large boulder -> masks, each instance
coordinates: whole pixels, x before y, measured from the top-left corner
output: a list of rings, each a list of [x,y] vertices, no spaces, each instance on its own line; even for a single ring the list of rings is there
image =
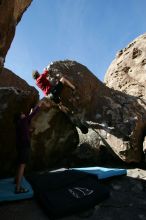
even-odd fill
[[[112,88],[114,89],[136,97],[141,100],[141,98],[146,99],[146,34],[140,36],[134,40],[123,49],[118,52],[116,57],[111,64],[108,69],[105,76],[104,81],[108,87]]]
[[[21,1],[15,0],[11,1],[7,0],[1,0],[0,3],[0,72],[1,72],[5,59],[5,57],[13,39],[14,38],[16,26],[21,19],[22,16],[24,12],[28,7],[32,1],[33,0],[25,0]]]
[[[142,35],[141,35],[135,39],[130,43],[123,49],[118,52],[115,59],[113,61],[109,67],[106,73],[104,80],[105,84],[109,87],[122,92],[129,95],[133,96],[142,107],[146,110],[146,33]],[[142,138],[140,142],[140,147],[142,142],[143,142],[143,151],[145,151],[146,149],[146,144],[145,137],[146,133],[145,128],[141,130],[138,125],[139,132],[141,133]],[[143,124],[145,124],[145,120],[146,114],[144,111],[143,122]],[[133,112],[133,108],[132,111],[130,112]]]
[[[32,134],[31,144],[32,146],[32,152],[31,169],[36,170],[41,170],[49,168],[55,168],[66,166],[70,166],[71,161],[69,160],[72,160],[72,154],[75,150],[79,142],[79,138],[78,133],[75,127],[71,122],[69,118],[64,113],[59,110],[59,108],[53,108],[55,107],[49,108],[45,107],[40,110],[40,112],[33,118],[31,126]]]
[[[78,119],[85,123],[89,127],[96,129],[99,133],[104,130],[104,138],[107,148],[108,148],[124,161],[129,163],[132,162],[140,162],[143,157],[142,145],[143,139],[143,133],[146,125],[145,114],[145,108],[144,104],[133,95],[126,94],[122,92],[114,90],[108,87],[94,76],[93,73],[84,66],[74,61],[64,60],[66,61],[55,62],[50,65],[49,70],[49,77],[54,79],[59,78],[63,76],[67,78],[75,85],[76,89],[76,93],[72,94],[71,88],[65,87],[62,93],[62,101],[64,105],[70,109],[73,113],[73,117]]]
[[[28,93],[29,101],[31,104],[31,106],[34,106],[37,102],[39,98],[39,94],[37,90],[36,91],[35,87],[31,86],[24,80],[10,70],[6,68],[3,68],[3,69],[0,76],[1,77],[0,84],[0,88],[3,87],[13,87],[17,89],[17,90],[24,91],[27,93]],[[26,108],[28,108],[27,106]]]

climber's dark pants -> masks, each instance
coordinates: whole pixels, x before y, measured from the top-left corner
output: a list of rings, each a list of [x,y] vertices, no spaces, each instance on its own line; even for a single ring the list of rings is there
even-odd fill
[[[50,99],[56,103],[57,104],[59,104],[61,101],[60,97],[63,87],[62,81],[61,83],[60,80],[57,84],[57,85],[54,86],[51,90],[49,96],[50,94]]]

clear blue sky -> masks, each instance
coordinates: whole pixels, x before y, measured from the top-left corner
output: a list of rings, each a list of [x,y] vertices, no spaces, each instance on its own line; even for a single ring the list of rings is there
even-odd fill
[[[88,67],[99,79],[103,81],[105,73],[110,64],[118,51],[124,47],[138,36],[146,32],[146,0],[33,0],[32,4],[24,14],[20,22],[17,27],[15,37],[6,58],[5,66],[24,79],[31,85],[36,86],[31,76],[32,70],[37,69],[41,72],[51,61],[55,61],[69,59],[74,60]],[[41,91],[40,94],[42,96]]]

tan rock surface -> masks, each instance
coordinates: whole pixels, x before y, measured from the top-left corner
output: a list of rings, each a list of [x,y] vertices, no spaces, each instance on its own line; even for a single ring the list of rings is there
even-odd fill
[[[39,98],[39,94],[37,90],[36,91],[35,87],[31,86],[24,80],[8,69],[7,68],[3,68],[3,69],[0,76],[1,76],[0,82],[0,86],[1,88],[4,87],[14,87],[18,89],[19,90],[25,91],[31,94],[30,97],[32,100],[32,105],[36,103]]]
[[[69,118],[57,108],[44,108],[34,117],[32,122],[31,129],[33,130],[32,135],[32,142],[31,140],[32,148],[32,158],[31,163],[33,171],[34,170],[41,170],[46,169],[50,167],[59,167],[65,165],[65,166],[69,165],[66,163],[71,163],[71,159],[73,151],[75,150],[79,142],[79,139],[77,131],[75,127],[71,122]]]
[[[141,98],[146,99],[146,34],[143,34],[134,40],[126,47],[119,52],[109,67],[106,73],[104,80],[107,86],[116,90],[118,90],[141,99]]]
[[[21,19],[22,16],[24,12],[28,7],[32,1],[33,0],[22,0],[24,1],[16,0],[1,0],[0,3],[0,42],[0,72],[1,72],[5,59],[5,57],[13,39],[14,38],[16,26]]]
[[[117,53],[117,55],[109,67],[106,73],[105,78],[104,80],[107,86],[114,89],[122,92],[129,95],[134,96],[137,101],[143,108],[145,111],[146,109],[146,34],[143,34],[135,39],[126,47]],[[144,140],[145,140],[145,130],[144,128],[142,135],[143,149],[146,149],[146,144]],[[143,123],[145,120],[146,116],[146,112],[144,112],[143,115]],[[134,109],[131,109],[131,115],[133,110]]]

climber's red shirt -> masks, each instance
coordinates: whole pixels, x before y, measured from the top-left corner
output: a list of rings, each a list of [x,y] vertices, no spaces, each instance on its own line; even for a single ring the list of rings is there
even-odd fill
[[[51,85],[48,79],[47,78],[48,72],[50,71],[46,70],[36,79],[36,85],[42,90],[45,95],[45,96],[49,94],[51,89]]]

